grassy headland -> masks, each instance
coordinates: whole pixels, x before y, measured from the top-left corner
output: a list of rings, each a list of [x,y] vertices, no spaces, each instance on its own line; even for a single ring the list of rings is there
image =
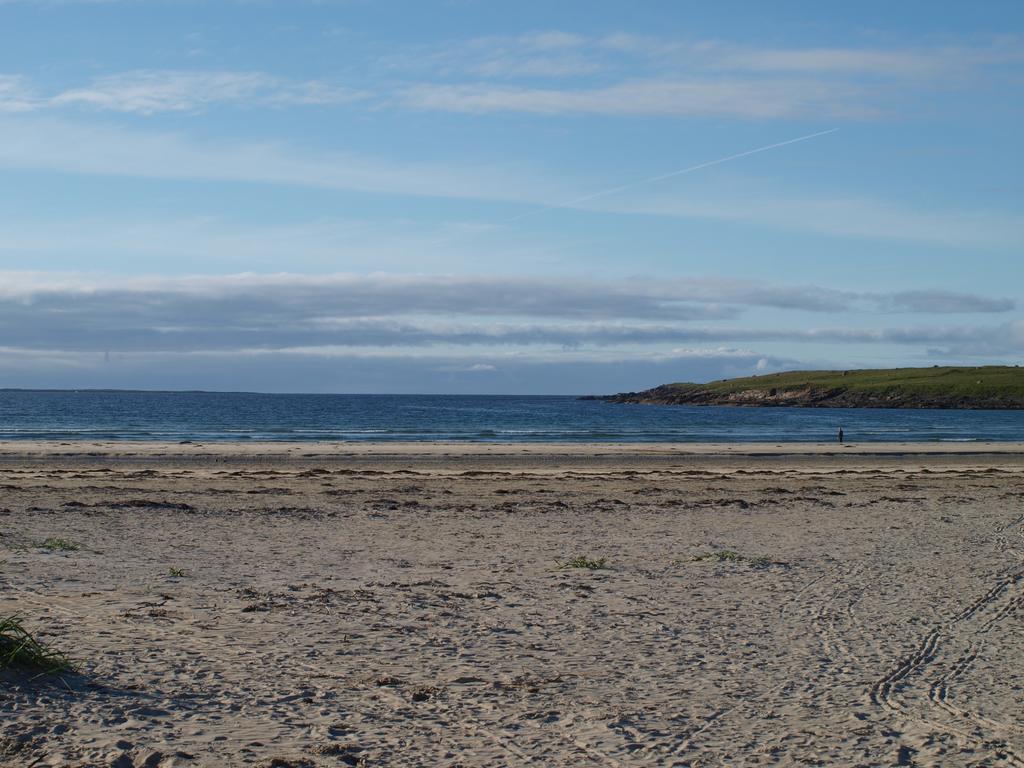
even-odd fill
[[[619,403],[758,406],[1014,409],[1024,409],[1024,368],[1013,366],[985,366],[981,367],[945,367],[834,371],[797,371],[716,381],[702,384],[688,383],[667,384],[645,391],[617,394],[602,399]]]

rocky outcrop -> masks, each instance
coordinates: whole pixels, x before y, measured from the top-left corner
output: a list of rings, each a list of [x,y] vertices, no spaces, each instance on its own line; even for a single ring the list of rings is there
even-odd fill
[[[909,393],[892,388],[873,391],[806,387],[799,389],[756,388],[724,392],[697,385],[664,385],[645,391],[624,393],[598,398],[612,403],[635,403],[673,405],[706,405],[763,407],[899,408],[962,409],[1024,409],[1024,399],[1001,395],[982,395],[974,396]]]

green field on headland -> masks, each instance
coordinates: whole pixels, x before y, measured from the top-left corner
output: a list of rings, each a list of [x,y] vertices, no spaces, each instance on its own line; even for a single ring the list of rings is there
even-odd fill
[[[706,383],[674,383],[639,392],[622,393],[604,398],[610,402],[665,404],[760,406],[930,408],[997,409],[1024,409],[1024,368],[1016,366],[985,366],[981,367],[943,367],[832,371],[796,371],[723,380]]]

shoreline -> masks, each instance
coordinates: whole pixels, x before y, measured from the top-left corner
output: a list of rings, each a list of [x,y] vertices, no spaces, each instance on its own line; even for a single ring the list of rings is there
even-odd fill
[[[88,457],[95,458],[193,456],[197,455],[290,458],[300,451],[303,457],[402,456],[549,455],[577,456],[590,455],[751,456],[916,456],[983,455],[1024,456],[1024,441],[847,442],[840,444],[832,442],[530,442],[396,441],[379,442],[347,441],[193,441],[56,440],[0,440],[0,458],[9,459],[45,457],[62,458]]]
[[[155,466],[318,467],[346,471],[374,471],[387,474],[418,473],[457,475],[473,471],[537,473],[632,471],[686,472],[712,468],[733,471],[865,471],[894,467],[905,471],[932,470],[995,470],[1024,471],[1024,442],[934,443],[755,443],[468,443],[434,442],[349,443],[339,442],[236,442],[0,441],[0,466],[9,467],[20,464],[64,466]]]
[[[0,439],[0,450],[6,451],[16,446],[44,447],[49,446],[100,448],[119,446],[178,448],[225,446],[232,447],[290,448],[298,446],[335,447],[351,450],[375,450],[398,447],[404,450],[419,447],[454,449],[522,448],[534,450],[564,449],[574,451],[597,448],[631,450],[635,449],[672,450],[700,453],[737,449],[760,451],[770,448],[790,450],[795,453],[812,453],[852,447],[868,451],[913,450],[917,452],[946,452],[962,448],[975,452],[986,451],[1000,452],[1017,451],[1024,452],[1024,441],[967,440],[923,441],[847,441],[841,444],[834,441],[635,441],[531,441],[395,440],[382,441],[360,440],[128,440],[113,439],[79,440],[37,438],[33,439]]]

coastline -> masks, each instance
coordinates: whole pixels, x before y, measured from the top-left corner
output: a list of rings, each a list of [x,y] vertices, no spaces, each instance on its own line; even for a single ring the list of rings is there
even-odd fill
[[[569,470],[584,473],[627,470],[675,469],[681,472],[695,469],[825,471],[883,469],[887,467],[953,469],[998,467],[1024,470],[1024,442],[872,443],[529,443],[411,442],[325,442],[241,441],[225,442],[37,441],[0,441],[0,468],[19,465],[56,466],[214,466],[302,468],[307,467],[360,469],[392,473],[414,471],[440,475],[458,475],[476,470],[525,471],[550,475]]]
[[[440,457],[454,459],[477,456],[542,456],[587,457],[599,456],[700,457],[726,456],[730,457],[921,456],[1024,456],[1024,441],[844,442],[581,442],[361,441],[188,441],[0,440],[0,460],[35,459],[90,459],[223,458],[228,457],[285,460],[408,457]]]
[[[709,405],[751,407],[774,407],[957,410],[1024,410],[1024,375],[1019,366],[933,367],[922,368],[792,371],[734,378],[703,383],[679,383],[665,384],[639,392],[625,392],[605,397],[606,402],[671,405]]]

